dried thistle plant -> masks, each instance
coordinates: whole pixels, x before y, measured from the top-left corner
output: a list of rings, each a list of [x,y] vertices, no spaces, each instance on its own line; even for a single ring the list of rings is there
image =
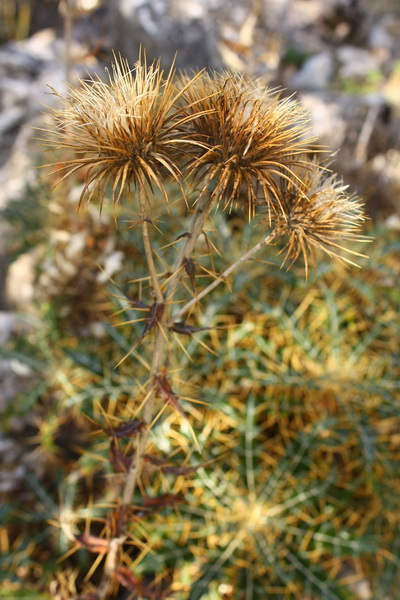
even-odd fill
[[[112,184],[112,201],[115,208],[118,204],[124,192],[132,185],[147,197],[148,185],[155,186],[163,192],[166,202],[168,197],[165,187],[165,173],[180,182],[181,176],[177,151],[182,140],[177,138],[177,126],[180,122],[181,109],[175,105],[185,89],[177,89],[173,80],[173,68],[165,79],[158,63],[148,65],[140,59],[132,71],[126,61],[121,59],[113,64],[108,83],[95,79],[80,82],[80,87],[69,86],[66,98],[53,89],[54,94],[60,98],[62,107],[53,111],[56,128],[47,140],[52,148],[71,151],[76,157],[65,161],[61,167],[66,177],[83,168],[87,171],[86,183],[81,195],[81,201],[86,196],[88,202],[98,193],[102,204],[108,183]],[[60,132],[65,132],[65,136],[60,136]]]
[[[279,183],[279,198],[278,203],[282,210],[269,213],[264,222],[268,227],[273,217],[276,234],[288,238],[285,246],[286,254],[284,263],[289,260],[289,268],[302,253],[305,261],[306,275],[308,271],[308,257],[310,254],[315,266],[315,257],[314,248],[319,248],[330,256],[353,265],[356,264],[338,252],[345,251],[357,256],[363,256],[339,244],[343,241],[367,241],[366,237],[358,234],[359,227],[365,218],[362,203],[355,197],[350,196],[346,193],[347,187],[334,174],[317,166],[314,168],[294,167],[295,180],[281,179]]]
[[[82,82],[80,88],[69,88],[67,97],[61,97],[62,107],[53,111],[55,120],[48,143],[52,148],[76,154],[60,164],[61,181],[82,169],[87,173],[80,201],[99,199],[101,209],[109,193],[114,210],[125,198],[139,207],[148,284],[140,298],[129,301],[130,305],[144,313],[144,328],[138,342],[148,348],[148,357],[140,357],[148,371],[147,381],[141,382],[133,416],[126,423],[118,421],[114,426],[102,426],[110,441],[110,464],[120,473],[109,515],[100,534],[69,534],[81,547],[105,557],[101,578],[94,596],[97,600],[113,597],[118,586],[145,597],[156,597],[129,568],[137,539],[132,498],[138,488],[142,496],[146,515],[151,513],[149,506],[173,505],[176,499],[150,499],[146,494],[144,463],[150,443],[148,434],[166,409],[171,409],[191,427],[173,385],[172,362],[175,355],[187,351],[181,339],[192,338],[201,328],[181,319],[217,286],[264,248],[282,236],[288,238],[282,263],[290,261],[289,266],[303,253],[308,271],[308,256],[316,247],[343,261],[339,241],[363,240],[357,232],[363,220],[362,205],[354,198],[347,196],[345,187],[307,156],[314,148],[312,139],[307,138],[307,115],[294,99],[282,99],[278,93],[234,73],[212,74],[200,73],[193,77],[182,76],[175,81],[173,68],[165,78],[157,62],[149,66],[141,58],[132,71],[125,60],[116,60],[108,84],[99,79]],[[244,208],[250,219],[258,215],[262,218],[261,239],[221,273],[215,273],[211,260],[213,251],[219,251],[208,239],[206,229],[212,220],[212,208]],[[181,191],[181,205],[188,215],[188,221],[173,223],[174,236],[166,241],[166,252],[161,259],[153,243],[149,225],[153,225],[158,192],[168,210],[168,183],[176,181]],[[202,270],[214,280],[205,286],[199,276],[199,261],[194,254],[203,235],[209,245],[206,255],[212,264]],[[198,190],[191,206],[187,206],[188,186]],[[93,573],[101,561],[96,559],[89,573]],[[178,292],[181,305],[175,309]],[[146,540],[145,553],[150,551]]]
[[[262,201],[272,208],[279,199],[277,180],[287,178],[295,183],[297,179],[292,169],[295,165],[309,164],[299,156],[312,150],[313,138],[305,139],[309,117],[299,103],[290,98],[282,99],[277,91],[267,88],[256,81],[247,81],[243,75],[227,72],[220,74],[206,74],[189,84],[189,78],[183,78],[180,84],[186,87],[182,99],[186,102],[185,113],[192,118],[184,124],[190,143],[187,169],[205,191],[213,180],[212,198],[217,205],[230,210],[245,206],[250,218],[254,216],[256,207]]]

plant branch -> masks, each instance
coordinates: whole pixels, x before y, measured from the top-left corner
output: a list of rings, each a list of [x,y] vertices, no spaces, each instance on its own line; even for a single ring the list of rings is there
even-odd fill
[[[157,301],[161,303],[164,300],[158,280],[157,272],[155,268],[149,232],[148,221],[148,217],[146,211],[144,192],[142,184],[141,182],[139,185],[139,195],[140,215],[142,227],[142,231],[145,254],[150,277],[151,284]]]
[[[167,325],[172,325],[198,302],[216,288],[221,283],[225,281],[227,277],[247,260],[255,254],[262,248],[268,245],[277,235],[273,232],[250,249],[229,267],[208,286],[188,302],[174,315],[172,320]]]
[[[166,299],[172,299],[176,290],[177,286],[182,275],[182,269],[185,259],[189,258],[199,237],[203,230],[204,224],[208,216],[210,208],[210,199],[203,196],[198,202],[189,227],[188,235],[181,253],[180,253],[173,271],[173,274],[169,281],[166,293]]]
[[[158,325],[154,340],[153,352],[150,381],[151,386],[143,409],[143,419],[147,426],[145,430],[140,433],[136,448],[136,455],[127,474],[122,494],[122,504],[129,507],[143,466],[143,457],[149,434],[149,426],[153,419],[154,407],[156,396],[156,388],[154,384],[154,379],[159,373],[165,357],[166,339],[162,329],[167,325],[172,306],[172,300],[183,272],[182,268],[185,260],[189,258],[201,233],[210,208],[209,198],[198,202],[189,227],[188,235],[182,250],[177,260],[166,290],[165,298],[171,301],[166,307],[161,321]],[[139,196],[144,246],[151,284],[156,297],[157,302],[164,302],[164,297],[159,284],[154,263],[148,227],[144,194],[141,187]],[[114,539],[106,563],[106,567],[98,592],[100,600],[106,599],[112,584],[114,565],[117,559],[117,554],[121,544],[120,540]]]
[[[210,204],[208,199],[198,203],[190,224],[188,235],[181,253],[176,263],[172,276],[169,281],[166,292],[166,299],[172,300],[178,285],[180,277],[182,276],[182,266],[185,259],[189,258],[202,231],[206,219],[208,215]],[[166,306],[163,316],[154,340],[152,364],[151,367],[151,387],[144,407],[143,420],[149,426],[153,418],[154,406],[156,391],[153,381],[160,371],[165,355],[166,338],[161,329],[166,326],[171,308],[171,304]],[[123,492],[122,501],[124,505],[130,505],[137,481],[141,471],[142,465],[142,458],[149,434],[148,427],[140,434],[138,442],[136,457],[127,475]],[[151,278],[152,283],[157,295],[157,301],[162,301],[164,299],[157,280],[157,289],[154,285],[152,276]],[[148,235],[146,239],[150,249],[149,253],[152,261],[151,245]],[[159,300],[157,290],[158,288],[161,300]],[[155,270],[153,264],[153,272],[156,276]],[[150,261],[147,262],[150,270]],[[147,225],[146,220],[143,224]]]

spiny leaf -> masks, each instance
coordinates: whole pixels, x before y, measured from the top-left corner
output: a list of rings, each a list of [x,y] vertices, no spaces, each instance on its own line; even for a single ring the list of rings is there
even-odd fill
[[[188,232],[184,232],[184,233],[179,235],[176,239],[175,241],[177,241],[185,237],[190,237],[190,233]]]
[[[151,307],[140,300],[137,300],[126,296],[126,300],[134,307],[140,309],[147,310],[145,309],[149,310],[152,308]]]
[[[146,427],[146,423],[141,420],[135,419],[131,421],[124,422],[115,427],[104,428],[104,431],[106,434],[116,438],[131,437],[136,435],[142,431]]]
[[[126,456],[120,449],[115,440],[115,438],[113,438],[110,444],[109,458],[112,465],[120,472],[127,472],[129,469],[132,462],[132,458],[130,456]]]
[[[166,402],[170,404],[186,419],[188,418],[185,412],[180,405],[178,400],[178,396],[174,393],[168,381],[165,376],[156,376],[154,379],[156,390],[159,392]]]
[[[186,272],[189,278],[192,287],[195,292],[195,274],[196,268],[195,264],[193,260],[188,258],[184,258],[183,265]]]
[[[189,325],[182,321],[173,324],[169,328],[173,331],[180,334],[185,335],[191,336],[195,333],[212,329],[211,327],[197,327]]]
[[[190,466],[185,466],[171,465],[162,459],[148,454],[144,455],[144,459],[154,465],[159,467],[161,471],[168,474],[179,475],[185,475],[193,473],[197,471],[197,470],[204,465]]]
[[[139,344],[149,332],[153,329],[156,324],[160,322],[165,308],[165,304],[161,302],[155,302],[150,308],[147,316],[145,320],[145,326],[141,336],[138,341]]]
[[[153,509],[159,509],[168,506],[173,506],[176,504],[184,501],[184,497],[179,494],[165,494],[160,496],[154,497],[143,497],[143,503],[145,507],[150,507]]]
[[[132,508],[132,511],[136,517],[142,518],[148,515],[156,512],[166,507],[172,507],[177,504],[185,501],[183,496],[179,494],[165,494],[160,496],[154,497],[143,497],[143,505],[138,505]]]
[[[129,518],[133,513],[132,507],[122,504],[115,509],[111,514],[109,520],[114,537],[118,537],[123,533]]]

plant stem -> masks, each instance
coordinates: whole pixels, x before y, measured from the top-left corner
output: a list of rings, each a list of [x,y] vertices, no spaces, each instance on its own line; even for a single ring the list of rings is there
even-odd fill
[[[176,262],[173,273],[167,285],[165,299],[172,300],[183,272],[182,268],[185,260],[189,258],[201,233],[210,208],[209,199],[202,199],[197,205],[191,221],[188,234],[181,253]],[[156,390],[153,381],[160,371],[162,364],[165,359],[166,338],[163,331],[168,321],[172,305],[172,301],[166,307],[161,321],[156,332],[154,341],[150,380],[151,386],[143,411],[143,420],[149,426],[153,418]],[[148,439],[149,431],[148,427],[140,433],[136,449],[136,457],[132,460],[132,464],[126,476],[124,488],[122,494],[122,505],[131,506],[132,499],[142,467],[145,448]],[[143,237],[146,259],[149,271],[151,283],[157,302],[165,302],[158,280],[154,263],[148,227],[143,189],[140,189],[139,198]],[[106,567],[97,592],[100,600],[105,600],[109,593],[113,580],[113,573],[117,559],[117,555],[124,539],[115,538],[111,541],[109,554],[106,560]]]
[[[173,274],[169,280],[166,292],[166,299],[172,300],[182,274],[182,267],[185,259],[189,258],[201,233],[210,208],[209,198],[198,202],[190,224],[188,235],[181,253],[174,268]],[[156,390],[153,384],[154,378],[158,375],[165,357],[166,338],[162,330],[168,321],[172,303],[166,305],[162,320],[158,325],[154,341],[150,380],[152,387],[149,393],[144,407],[143,416],[144,422],[149,426],[153,418]],[[137,447],[136,460],[132,460],[132,465],[127,475],[123,492],[122,501],[124,505],[130,505],[136,485],[142,466],[142,459],[149,433],[147,428],[140,435]],[[153,264],[152,268],[157,284],[157,289],[153,282],[153,277],[150,272],[153,287],[157,296],[157,301],[162,302],[164,298],[160,289]],[[149,250],[145,257],[150,256],[152,261],[152,256],[150,240],[147,232],[145,247],[147,242]],[[148,266],[150,271],[150,263],[148,259]],[[145,235],[143,230],[144,240]]]
[[[166,299],[173,298],[175,292],[180,279],[182,275],[182,269],[185,259],[189,258],[202,231],[205,222],[208,216],[210,208],[210,203],[209,198],[204,197],[196,204],[196,209],[193,215],[187,237],[181,253],[177,260],[172,276],[169,281],[166,293]]]
[[[155,268],[148,227],[148,219],[145,202],[144,192],[141,182],[139,185],[139,195],[140,215],[142,226],[143,241],[147,264],[151,283],[157,302],[163,302],[163,295],[158,280],[157,273]]]
[[[273,232],[249,250],[234,263],[223,272],[220,276],[187,303],[175,314],[173,318],[167,325],[171,325],[179,319],[199,301],[207,295],[221,283],[226,280],[226,278],[244,262],[250,258],[262,248],[270,243],[277,235]]]

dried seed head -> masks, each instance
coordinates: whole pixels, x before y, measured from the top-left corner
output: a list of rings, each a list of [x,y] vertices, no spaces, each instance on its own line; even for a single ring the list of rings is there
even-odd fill
[[[292,167],[299,164],[298,155],[309,152],[312,140],[303,140],[308,128],[308,117],[299,104],[291,99],[281,99],[278,92],[261,86],[258,81],[248,81],[239,74],[226,72],[221,74],[215,73],[211,75],[204,73],[182,93],[186,105],[185,112],[188,118],[183,127],[188,139],[188,172],[200,181],[204,179],[203,192],[211,179],[215,182],[213,197],[216,203],[230,210],[244,204],[251,217],[259,200],[271,205],[271,199],[278,196],[278,181],[281,176],[292,177]]]
[[[293,181],[281,178],[279,186],[279,202],[280,210],[270,210],[265,222],[270,225],[273,220],[275,234],[285,236],[289,239],[281,252],[287,252],[283,264],[290,260],[289,269],[301,253],[305,261],[306,276],[308,273],[308,259],[310,255],[314,263],[314,248],[318,248],[342,262],[355,264],[350,260],[337,252],[341,250],[357,256],[364,256],[341,246],[340,241],[365,241],[369,239],[357,233],[365,219],[363,204],[354,196],[349,196],[346,192],[347,187],[328,170],[320,167],[316,163],[312,163],[307,167],[297,167],[292,171],[297,178]]]
[[[130,69],[127,61],[120,59],[115,61],[107,83],[97,79],[81,80],[79,88],[69,87],[68,94],[65,98],[53,90],[62,100],[62,108],[52,110],[55,126],[47,143],[52,148],[72,151],[77,157],[61,163],[61,170],[66,172],[63,178],[82,168],[87,168],[86,182],[81,198],[86,196],[88,202],[98,191],[102,203],[108,183],[112,183],[112,198],[114,207],[120,200],[124,189],[132,183],[144,190],[148,186],[155,186],[162,191],[167,202],[164,180],[167,174],[180,181],[180,173],[176,156],[180,140],[176,138],[175,122],[180,112],[174,106],[181,93],[173,83],[173,68],[165,80],[158,62],[148,67],[145,60],[139,59],[134,69]]]

